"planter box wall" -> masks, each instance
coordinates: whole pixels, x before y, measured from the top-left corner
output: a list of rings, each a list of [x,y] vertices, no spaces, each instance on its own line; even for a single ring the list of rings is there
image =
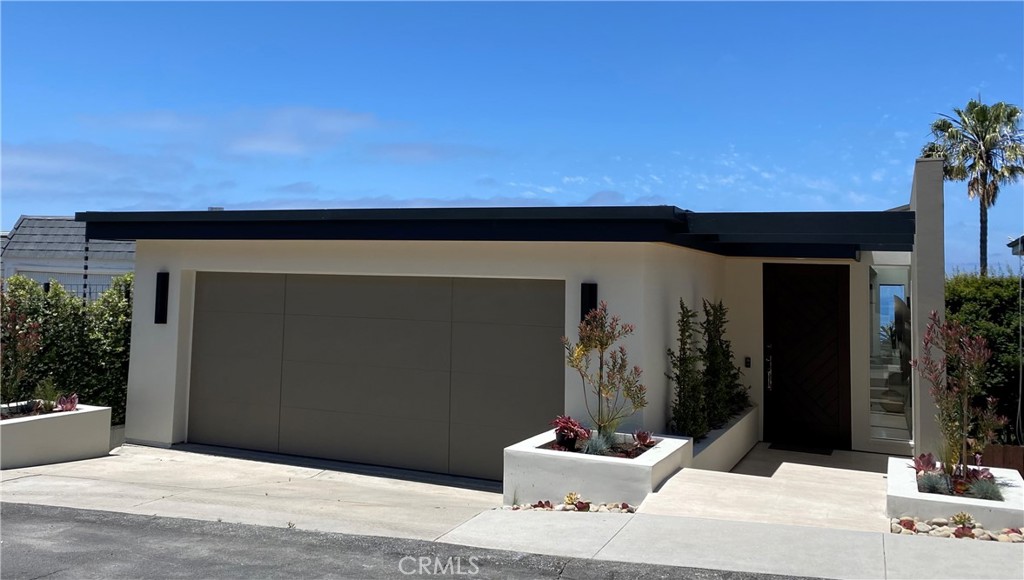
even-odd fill
[[[507,447],[504,451],[503,500],[505,504],[534,502],[546,499],[558,504],[568,492],[579,492],[586,501],[601,502],[626,502],[637,505],[668,478],[682,467],[684,457],[689,451],[689,440],[657,437],[661,441],[638,457],[631,459],[591,455],[539,448],[555,440],[554,429]],[[629,440],[630,435],[616,434]]]
[[[1018,528],[1024,526],[1024,480],[1016,470],[1000,468],[991,468],[1005,500],[1000,502],[957,496],[924,493],[917,490],[917,479],[912,460],[890,457],[888,461],[887,478],[887,515],[891,518],[911,516],[924,520],[939,517],[947,518],[958,512],[967,512],[988,529],[995,529],[1011,527]]]
[[[727,472],[733,469],[759,441],[759,425],[757,407],[752,406],[731,420],[722,428],[709,432],[707,437],[700,442],[693,445],[693,458],[690,467],[706,470]]]
[[[43,415],[7,419],[0,422],[0,469],[10,469],[100,457],[109,454],[111,408],[79,404],[76,411],[51,413]]]

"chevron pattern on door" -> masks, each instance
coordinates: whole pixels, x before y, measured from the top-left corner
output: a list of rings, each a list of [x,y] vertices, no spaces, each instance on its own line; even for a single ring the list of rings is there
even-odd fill
[[[765,378],[764,407],[765,439],[774,443],[802,445],[819,448],[850,449],[849,266],[840,265],[765,264],[763,271]]]

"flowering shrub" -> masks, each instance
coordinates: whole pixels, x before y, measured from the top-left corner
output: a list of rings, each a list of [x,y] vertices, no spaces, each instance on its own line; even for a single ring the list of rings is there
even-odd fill
[[[578,372],[585,388],[596,401],[593,408],[589,396],[585,398],[588,413],[598,432],[604,435],[611,435],[621,420],[646,406],[646,387],[640,382],[641,370],[638,366],[630,367],[626,350],[622,345],[614,349],[614,344],[620,339],[634,332],[634,325],[621,323],[619,317],[609,315],[606,301],[601,301],[598,307],[588,313],[579,326],[579,343],[572,344],[566,336],[561,339],[567,354],[567,364]],[[594,362],[592,353],[596,353],[597,369],[592,369]]]
[[[994,439],[996,430],[1006,423],[1006,419],[995,414],[997,400],[988,396],[985,408],[975,407],[974,400],[981,395],[986,365],[991,355],[985,340],[972,334],[968,328],[956,321],[940,321],[937,312],[932,310],[923,341],[922,358],[912,361],[912,365],[931,385],[930,392],[938,408],[937,418],[946,453],[953,461],[945,461],[943,466],[949,475],[965,481],[970,475],[967,469],[968,458],[981,453],[986,445]]]

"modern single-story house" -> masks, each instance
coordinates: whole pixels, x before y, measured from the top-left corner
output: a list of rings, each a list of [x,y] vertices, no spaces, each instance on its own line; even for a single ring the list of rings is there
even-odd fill
[[[893,211],[802,213],[698,213],[671,207],[591,207],[79,213],[89,239],[136,240],[136,280],[126,435],[129,441],[165,446],[183,441],[394,466],[493,479],[501,478],[502,448],[544,430],[557,413],[585,417],[584,392],[576,373],[565,366],[560,336],[574,337],[582,313],[599,299],[638,330],[625,340],[632,362],[642,366],[650,404],[625,426],[664,432],[670,407],[666,349],[674,345],[679,298],[696,308],[702,299],[723,300],[729,311],[728,333],[758,412],[763,441],[904,454],[935,447],[934,411],[925,387],[910,385],[903,358],[914,356],[929,310],[943,308],[942,161],[918,160],[910,205]],[[893,342],[879,338],[888,323],[900,327]]]
[[[113,278],[134,271],[134,241],[94,239],[86,243],[86,225],[72,217],[54,216],[26,216],[22,215],[8,234],[0,251],[2,258],[2,275],[4,279],[16,275],[24,276],[43,284],[55,280],[71,293],[92,300],[110,286]]]

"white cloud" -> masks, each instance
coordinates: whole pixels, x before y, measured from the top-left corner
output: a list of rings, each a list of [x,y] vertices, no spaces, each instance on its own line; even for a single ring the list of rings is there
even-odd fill
[[[566,176],[562,177],[562,184],[582,184],[587,182],[587,178],[583,176]]]
[[[875,182],[882,182],[886,175],[886,169],[877,169],[872,172],[870,176],[871,180]]]

